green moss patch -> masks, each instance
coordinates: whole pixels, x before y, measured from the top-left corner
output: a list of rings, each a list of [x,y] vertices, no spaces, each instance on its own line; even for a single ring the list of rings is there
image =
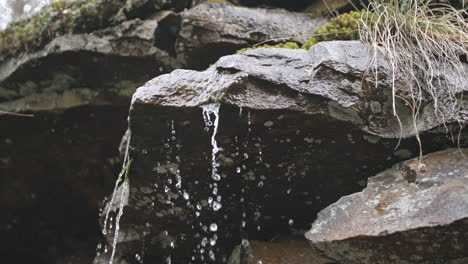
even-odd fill
[[[302,48],[307,49],[319,42],[323,41],[344,40],[359,40],[358,26],[359,28],[359,21],[362,15],[362,12],[354,11],[350,11],[352,12],[342,14],[333,18],[329,22],[322,26],[318,28],[310,38],[303,44]]]
[[[52,40],[55,37],[69,33],[87,33],[110,25],[110,19],[124,3],[124,0],[78,0],[76,1],[60,1],[54,2],[42,8],[39,12],[28,18],[13,22],[4,30],[0,31],[0,55],[13,55],[20,51],[41,47]]]

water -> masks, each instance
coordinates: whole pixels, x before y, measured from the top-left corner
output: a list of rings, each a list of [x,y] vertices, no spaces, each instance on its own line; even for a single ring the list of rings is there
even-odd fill
[[[202,106],[202,114],[205,124],[205,131],[209,131],[211,126],[213,130],[211,137],[211,144],[212,148],[211,155],[211,177],[214,182],[210,185],[211,187],[211,192],[215,198],[211,197],[212,196],[208,197],[208,203],[211,209],[216,212],[222,208],[222,202],[221,204],[222,197],[218,193],[219,191],[217,182],[221,181],[221,177],[218,172],[219,162],[217,162],[216,156],[220,149],[217,144],[216,137],[218,131],[219,119],[219,104],[210,104]],[[200,257],[203,261],[205,252],[204,248],[208,246],[208,245],[212,247],[216,244],[217,237],[216,232],[218,229],[218,225],[215,223],[210,223],[209,230],[215,234],[209,240],[210,242],[207,246],[208,239],[204,237],[201,242],[201,247],[199,251],[201,255]],[[211,261],[216,261],[216,256],[212,249],[208,249],[208,256]],[[206,232],[205,228],[202,229]]]

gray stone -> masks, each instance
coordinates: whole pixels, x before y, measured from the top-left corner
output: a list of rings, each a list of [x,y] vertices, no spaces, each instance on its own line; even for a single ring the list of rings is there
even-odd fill
[[[466,158],[468,149],[452,149],[423,156],[421,164],[418,158],[403,162],[369,179],[367,187],[361,192],[343,197],[335,203],[320,212],[310,231],[305,234],[314,249],[320,250],[325,255],[339,262],[364,264],[373,263],[450,263],[460,261],[468,257],[468,166]]]
[[[307,14],[287,12],[283,10],[239,7],[222,3],[203,3],[181,13],[181,26],[177,41],[177,52],[179,57],[186,61],[189,67],[195,69],[204,69],[222,56],[234,53],[239,49],[265,41],[282,42],[287,40],[302,43],[306,41],[309,35],[313,33],[316,28],[327,21],[323,18],[315,18]]]

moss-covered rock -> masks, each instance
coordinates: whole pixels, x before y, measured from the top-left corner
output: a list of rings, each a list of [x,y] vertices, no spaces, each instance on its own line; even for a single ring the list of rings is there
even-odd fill
[[[123,4],[124,0],[90,0],[86,1],[80,0],[74,1],[60,1],[54,2],[42,8],[39,12],[28,18],[13,22],[4,30],[0,32],[0,55],[10,54],[14,54],[18,51],[42,46],[57,36],[69,33],[84,33],[93,31],[110,25],[110,19],[117,10]]]
[[[176,0],[172,1],[160,0],[75,0],[71,1],[65,0],[59,0],[44,7],[37,13],[27,18],[13,22],[4,30],[0,31],[0,57],[4,57],[17,54],[17,52],[42,47],[56,37],[62,35],[69,33],[77,34],[82,33],[88,33],[114,25],[118,24],[126,20],[137,18],[145,18],[158,10],[167,9],[181,10],[186,7],[188,0]]]

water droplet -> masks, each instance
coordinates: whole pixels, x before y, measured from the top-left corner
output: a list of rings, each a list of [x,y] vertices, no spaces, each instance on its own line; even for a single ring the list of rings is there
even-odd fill
[[[215,181],[219,181],[221,178],[219,174],[216,173],[212,175],[212,177]]]
[[[263,181],[259,181],[261,182],[258,182],[257,186],[261,188],[261,187],[265,186],[264,185]]]
[[[210,244],[211,246],[215,246],[216,244],[216,239],[215,238],[211,238],[210,240]]]
[[[218,228],[217,224],[216,223],[212,223],[210,226],[210,230],[213,232],[216,232]]]
[[[222,204],[216,201],[214,202],[213,203],[213,210],[216,211],[220,210],[222,208]]]
[[[288,223],[291,227],[294,223],[294,220],[293,219],[289,219]]]
[[[247,239],[243,239],[241,243],[242,247],[246,248],[249,247],[249,243],[250,244],[248,240]]]
[[[246,221],[242,221],[242,227],[244,228],[246,225]]]
[[[135,255],[135,259],[138,261],[140,261],[141,257],[138,253],[136,254]]]
[[[170,246],[171,248],[175,248],[175,246],[174,242],[170,242]]]
[[[256,262],[258,263],[256,264],[262,264],[264,263],[260,260]]]
[[[240,173],[241,172],[241,168],[239,167],[237,167],[236,170],[237,173]]]
[[[184,199],[187,200],[189,199],[189,194],[188,193],[184,191],[183,196]]]

